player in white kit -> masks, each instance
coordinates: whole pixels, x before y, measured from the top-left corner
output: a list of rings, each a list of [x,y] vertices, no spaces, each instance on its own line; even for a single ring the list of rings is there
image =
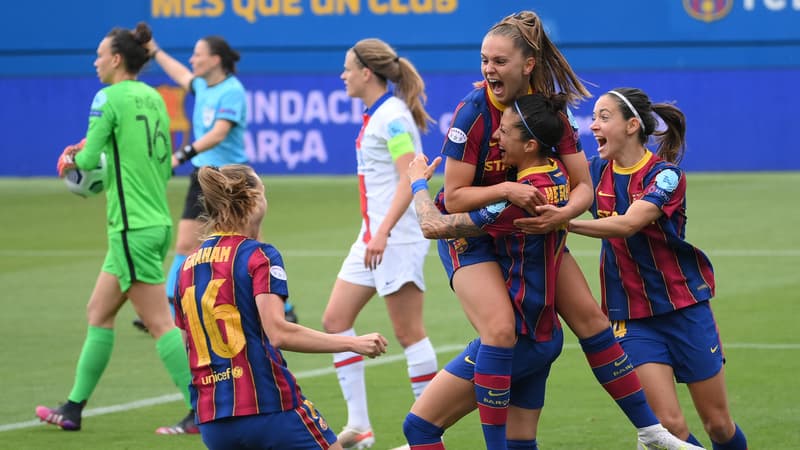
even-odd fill
[[[362,224],[357,238],[343,264],[335,282],[323,318],[323,327],[329,334],[356,335],[353,326],[359,312],[376,293],[384,298],[397,340],[404,349],[413,393],[417,398],[438,371],[435,350],[426,335],[422,316],[424,283],[423,267],[429,244],[422,234],[417,222],[406,172],[416,153],[422,151],[420,131],[426,131],[430,117],[424,109],[424,82],[410,61],[397,55],[389,45],[377,39],[366,39],[358,42],[347,52],[341,78],[350,97],[361,99],[365,103],[364,121],[355,143],[356,148]],[[344,448],[362,449],[371,447],[375,441],[368,415],[363,356],[350,352],[334,353],[334,364],[347,406],[348,421],[338,438]]]

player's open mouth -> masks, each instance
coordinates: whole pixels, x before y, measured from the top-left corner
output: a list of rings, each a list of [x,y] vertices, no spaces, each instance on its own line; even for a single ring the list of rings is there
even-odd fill
[[[491,78],[487,78],[487,82],[489,87],[495,95],[499,95],[498,94],[503,92],[504,83],[503,82],[496,79]]]
[[[599,136],[595,136],[595,139],[598,144],[598,150],[599,150],[605,146],[607,142],[606,138]]]

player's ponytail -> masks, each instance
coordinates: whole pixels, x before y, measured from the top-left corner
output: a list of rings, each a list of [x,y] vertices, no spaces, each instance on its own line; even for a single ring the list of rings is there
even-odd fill
[[[110,45],[112,53],[121,55],[125,65],[126,71],[131,74],[136,75],[140,72],[145,63],[149,61],[148,53],[144,45],[152,39],[152,32],[149,26],[143,22],[139,22],[134,30],[130,30],[121,28],[114,28],[105,36],[111,39]]]
[[[565,110],[568,96],[564,93],[560,93],[549,96],[537,93],[522,96],[515,100],[513,107],[520,117],[520,121],[516,125],[522,136],[538,141],[542,145],[546,152],[552,151],[558,144],[564,132],[564,123],[560,116]]]
[[[679,164],[683,157],[685,152],[685,139],[686,125],[685,116],[682,111],[672,104],[668,103],[657,103],[652,105],[654,112],[660,116],[667,128],[661,131],[654,131],[655,139],[658,144],[657,149],[657,154],[662,158],[675,164]]]
[[[685,139],[686,125],[685,116],[681,110],[672,104],[668,103],[661,103],[653,104],[647,94],[638,88],[623,87],[613,89],[608,95],[615,100],[625,119],[635,118],[639,120],[640,126],[639,140],[642,145],[646,145],[650,136],[654,136],[657,144],[656,154],[664,160],[677,164],[681,161],[685,151]],[[666,128],[658,131],[658,121],[653,113],[658,114],[661,118]]]
[[[400,57],[390,45],[380,39],[368,38],[357,42],[351,49],[360,65],[369,69],[380,79],[384,82],[391,81],[395,86],[396,95],[406,103],[418,128],[423,132],[427,131],[429,123],[435,122],[426,111],[424,106],[427,99],[425,91],[425,84],[414,65],[406,58]]]
[[[535,92],[540,92],[548,96],[554,94],[559,90],[565,92],[569,103],[574,104],[583,99],[591,97],[591,95],[565,58],[548,36],[540,18],[534,11],[523,11],[509,15],[496,24],[488,31],[487,35],[499,35],[507,37],[513,41],[515,48],[520,49],[525,57],[532,57],[536,61],[528,81]]]
[[[221,36],[206,36],[201,40],[205,41],[209,48],[211,55],[216,55],[220,57],[221,64],[223,71],[227,74],[236,74],[236,64],[240,59],[240,54],[230,46],[228,42]]]

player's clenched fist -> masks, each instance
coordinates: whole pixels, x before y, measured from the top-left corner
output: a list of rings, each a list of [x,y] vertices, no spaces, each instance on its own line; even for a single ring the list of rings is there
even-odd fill
[[[388,341],[379,333],[371,333],[358,336],[355,339],[354,347],[352,351],[371,358],[374,358],[386,352]]]

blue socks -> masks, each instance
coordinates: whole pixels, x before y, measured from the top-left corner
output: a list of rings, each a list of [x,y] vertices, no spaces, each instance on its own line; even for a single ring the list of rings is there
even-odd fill
[[[411,449],[413,449],[417,446],[428,446],[425,448],[434,448],[438,447],[444,449],[441,438],[445,430],[438,427],[412,413],[408,412],[403,424],[403,432]]]
[[[474,385],[478,410],[487,450],[506,449],[506,426],[510,396],[513,348],[498,347],[481,344],[476,355]]]
[[[746,438],[744,434],[737,424],[736,427],[735,433],[733,437],[726,443],[719,443],[712,441],[712,446],[713,450],[747,450],[747,443]]]
[[[610,327],[596,335],[579,341],[597,380],[616,402],[634,426],[641,428],[659,423],[657,418],[648,404],[632,362],[629,356],[615,339]]]

